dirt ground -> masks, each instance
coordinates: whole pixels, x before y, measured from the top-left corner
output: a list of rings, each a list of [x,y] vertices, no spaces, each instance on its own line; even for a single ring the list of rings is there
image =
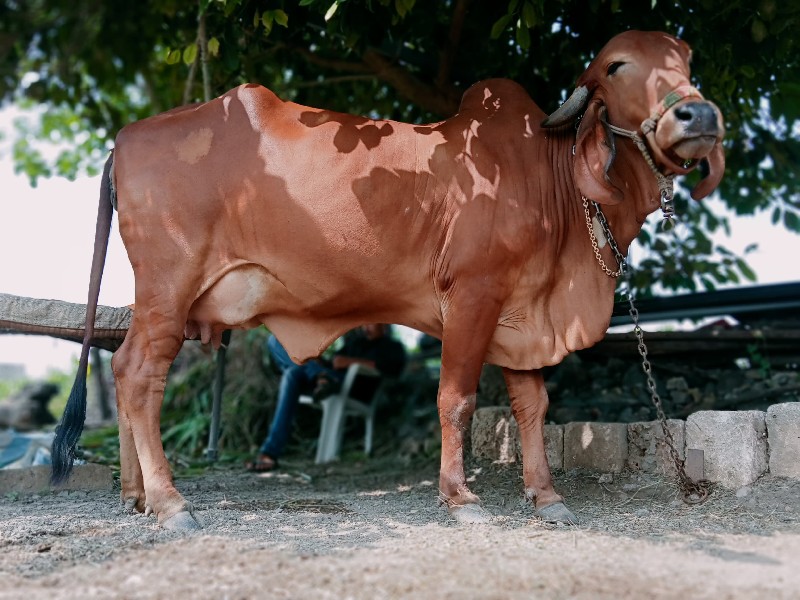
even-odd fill
[[[124,513],[118,503],[118,492],[69,492],[0,499],[0,599],[77,598],[277,598],[353,599],[424,598],[525,598],[800,598],[800,482],[767,477],[739,491],[717,489],[705,504],[695,507],[684,506],[671,483],[636,475],[616,476],[613,481],[600,483],[596,474],[560,474],[555,484],[583,523],[576,527],[546,525],[537,519],[523,500],[519,466],[472,462],[469,466],[473,487],[494,517],[487,525],[457,525],[436,502],[437,465],[431,462],[409,465],[395,460],[375,459],[320,468],[307,462],[286,463],[280,472],[258,477],[234,468],[220,468],[199,477],[177,479],[178,488],[192,501],[205,528],[198,534],[177,534],[160,529],[152,518]]]

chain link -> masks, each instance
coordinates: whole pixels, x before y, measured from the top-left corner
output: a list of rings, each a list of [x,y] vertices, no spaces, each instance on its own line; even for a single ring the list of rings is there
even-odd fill
[[[634,303],[630,269],[624,269],[630,316],[634,325],[634,331],[637,341],[637,348],[642,360],[642,368],[645,375],[648,389],[664,434],[664,439],[674,464],[684,502],[688,504],[700,504],[707,499],[709,492],[709,482],[704,480],[696,482],[689,477],[685,470],[685,460],[681,458],[676,446],[675,441],[669,428],[667,420],[652,372],[651,364],[648,358],[648,350],[644,340],[644,334],[639,322],[639,313]]]
[[[582,198],[586,224],[588,229],[593,250],[596,258],[603,271],[609,276],[613,278],[617,278],[622,274],[624,261],[614,239],[610,234],[610,230],[603,214],[599,207],[596,203],[592,203],[596,212],[596,216],[618,263],[618,270],[612,271],[603,260],[596,235],[594,231],[590,214],[588,201],[583,195]]]
[[[618,269],[614,272],[605,264],[600,253],[596,235],[592,226],[587,199],[582,195],[585,217],[596,259],[605,273],[616,278],[623,274],[626,287],[625,293],[629,304],[629,314],[634,325],[634,331],[637,341],[637,348],[642,360],[642,368],[646,378],[646,382],[664,435],[664,439],[675,467],[679,482],[679,487],[683,494],[683,501],[688,504],[700,504],[709,497],[709,482],[704,480],[695,482],[687,474],[685,468],[685,460],[681,458],[668,424],[648,357],[648,350],[644,340],[644,333],[639,322],[639,312],[635,305],[630,267],[618,247],[600,207],[593,201],[597,219],[618,265]]]

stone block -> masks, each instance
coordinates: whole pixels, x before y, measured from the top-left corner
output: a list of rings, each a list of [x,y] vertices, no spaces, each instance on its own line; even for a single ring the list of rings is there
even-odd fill
[[[544,427],[544,434],[545,450],[549,466],[551,470],[562,470],[564,467],[564,426],[555,424],[546,424]]]
[[[471,428],[472,452],[475,457],[485,458],[498,462],[510,462],[521,461],[522,456],[520,440],[517,423],[511,413],[510,407],[488,407],[477,409],[474,414]],[[549,465],[551,469],[563,469],[564,426],[549,424],[544,426],[544,436],[545,450]]]
[[[583,468],[601,472],[620,472],[625,468],[628,455],[627,432],[627,425],[623,423],[611,423],[580,422],[565,424],[564,429],[564,470]]]
[[[769,461],[769,470],[773,475],[792,478],[800,479],[800,402],[789,402],[770,406],[766,413],[766,423],[768,435]]]
[[[674,461],[667,445],[660,421],[653,421],[649,422],[628,423],[628,449],[627,466],[630,470],[669,475],[674,474],[676,470]],[[677,419],[668,419],[667,425],[680,459],[685,459],[685,422]]]
[[[0,496],[10,493],[17,493],[24,494],[46,492],[44,491],[106,490],[113,489],[113,477],[111,469],[107,466],[96,464],[85,464],[81,465],[75,465],[69,478],[63,485],[56,488],[51,488],[50,483],[51,466],[37,466],[15,469],[6,469],[0,470]]]
[[[477,409],[473,416],[471,431],[471,439],[473,456],[501,462],[515,462],[518,446],[518,435],[516,422],[511,415],[510,407],[495,406]]]
[[[731,489],[737,489],[753,482],[767,470],[767,445],[765,413],[758,411],[699,411],[689,416],[686,425],[686,449],[696,449],[704,451],[704,478]]]

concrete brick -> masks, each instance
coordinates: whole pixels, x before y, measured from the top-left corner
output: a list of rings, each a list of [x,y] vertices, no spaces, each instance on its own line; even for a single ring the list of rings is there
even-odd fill
[[[675,464],[664,438],[662,427],[659,421],[628,423],[628,451],[627,466],[630,470],[670,475],[675,473]],[[675,447],[681,460],[685,457],[685,422],[677,419],[668,419],[667,425],[673,439]]]
[[[485,458],[501,462],[515,462],[518,445],[518,434],[516,422],[511,415],[510,407],[485,407],[476,410],[473,416],[471,430],[472,452],[475,457]]]
[[[686,425],[686,448],[704,450],[704,477],[731,489],[737,489],[753,482],[767,470],[767,446],[765,413],[758,411],[699,411],[689,416]]]
[[[564,467],[564,426],[555,424],[546,424],[544,427],[544,433],[545,451],[550,469],[553,470],[562,470]]]
[[[499,462],[510,462],[521,461],[522,457],[518,426],[511,412],[510,407],[482,407],[474,413],[471,430],[472,446],[472,452],[475,457],[485,458]],[[563,469],[564,430],[562,425],[544,425],[544,434],[545,450],[549,465],[551,469]]]
[[[766,423],[768,435],[769,459],[769,469],[772,474],[778,476],[800,479],[800,403],[796,402],[771,405],[766,412]]]
[[[107,490],[113,488],[113,478],[111,469],[107,466],[96,464],[74,465],[72,473],[65,484],[56,488],[51,488],[50,481],[51,466],[37,466],[15,469],[6,469],[0,470],[0,496],[10,493],[38,493],[51,490],[55,491],[70,490]]]
[[[627,432],[627,425],[623,423],[610,423],[578,422],[564,425],[564,469],[583,468],[603,472],[621,472],[625,467],[628,455]]]

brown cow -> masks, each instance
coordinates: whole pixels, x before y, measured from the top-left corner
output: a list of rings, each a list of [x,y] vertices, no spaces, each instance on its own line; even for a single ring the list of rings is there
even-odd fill
[[[458,114],[440,123],[419,125],[373,120],[284,102],[262,86],[243,85],[207,103],[177,109],[128,126],[119,133],[103,179],[86,330],[90,337],[115,192],[121,232],[135,275],[135,311],[128,334],[113,360],[119,406],[122,500],[128,508],[154,513],[165,528],[196,528],[190,504],[176,491],[160,439],[159,420],[167,372],[186,335],[218,343],[222,330],[267,325],[298,362],[318,355],[341,333],[367,322],[402,323],[443,340],[438,406],[442,430],[440,497],[457,518],[468,520],[481,514],[465,480],[462,442],[473,411],[479,374],[484,361],[502,366],[522,441],[525,492],[542,518],[571,522],[575,519],[553,487],[544,449],[542,428],[548,403],[540,369],[602,339],[611,317],[617,263],[604,234],[592,234],[584,196],[600,204],[620,251],[624,254],[648,215],[659,207],[659,185],[707,161],[710,173],[692,193],[697,199],[714,191],[724,172],[722,116],[689,84],[689,46],[667,34],[630,31],[613,38],[584,72],[572,97],[548,119],[518,84],[502,79],[478,82],[465,93]],[[85,360],[54,446],[54,481],[62,480],[69,472],[85,406]]]

